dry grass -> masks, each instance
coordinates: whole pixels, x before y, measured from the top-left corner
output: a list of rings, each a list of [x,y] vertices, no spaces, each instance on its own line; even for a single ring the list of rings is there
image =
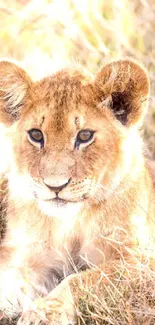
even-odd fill
[[[114,278],[113,283],[109,281],[109,285],[101,286],[99,296],[96,296],[94,287],[88,289],[80,299],[79,310],[79,324],[94,325],[111,325],[109,324],[118,325],[155,325],[155,288],[153,284],[155,280],[155,273],[151,271],[147,265],[140,265],[133,269],[131,266],[122,264],[112,277]]]
[[[115,58],[126,55],[134,57],[143,62],[148,69],[151,82],[150,113],[145,122],[145,129],[144,136],[151,154],[155,157],[155,0],[136,0],[132,1],[128,0],[78,0],[16,0],[0,0],[0,32],[1,48],[0,57],[10,57],[21,61],[34,78],[39,78],[63,67],[78,62],[91,73],[95,73],[109,58]],[[147,266],[143,267],[133,278],[133,272],[128,267],[124,273],[124,265],[119,273],[114,287],[109,284],[108,289],[104,288],[102,298],[97,300],[92,291],[85,292],[84,296],[81,299],[79,308],[80,312],[79,323],[94,324],[122,324],[151,325],[155,324],[155,291],[154,286],[155,280],[155,276]],[[8,319],[6,322],[3,317],[0,321],[0,325],[11,324]],[[15,320],[11,325],[15,325]]]

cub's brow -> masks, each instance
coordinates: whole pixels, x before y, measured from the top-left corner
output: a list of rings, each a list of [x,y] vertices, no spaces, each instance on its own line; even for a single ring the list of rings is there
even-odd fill
[[[76,116],[75,119],[75,124],[79,129],[80,125],[80,121],[79,117]]]

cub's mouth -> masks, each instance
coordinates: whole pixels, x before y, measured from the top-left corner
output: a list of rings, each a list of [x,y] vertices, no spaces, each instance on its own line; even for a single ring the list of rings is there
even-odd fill
[[[46,214],[47,216],[59,218],[59,217],[62,218],[71,217],[71,218],[79,214],[79,213],[83,206],[83,202],[82,201],[78,201],[74,202],[57,197],[52,199],[38,200],[38,205],[42,212]]]
[[[46,215],[52,217],[66,217],[70,216],[71,218],[75,216],[79,216],[85,205],[87,200],[86,194],[82,193],[82,195],[75,195],[74,191],[72,191],[72,196],[69,191],[65,193],[64,191],[56,191],[50,190],[49,192],[48,188],[36,184],[33,192],[37,205],[41,212],[42,212]]]
[[[67,205],[67,203],[71,203],[72,202],[67,200],[61,199],[58,197],[51,199],[45,199],[44,202],[52,202],[50,203],[54,205],[53,206],[57,207],[61,207]]]

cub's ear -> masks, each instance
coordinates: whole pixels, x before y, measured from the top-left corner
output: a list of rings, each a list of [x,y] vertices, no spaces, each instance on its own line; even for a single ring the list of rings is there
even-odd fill
[[[15,121],[19,118],[20,114],[20,112],[25,102],[25,99],[31,86],[31,80],[23,69],[19,67],[14,63],[7,61],[0,61],[0,122],[7,124],[13,123]]]
[[[141,122],[144,115],[146,111],[147,106],[147,102],[149,94],[149,81],[147,73],[139,64],[134,61],[126,59],[127,60],[123,60],[115,61],[107,65],[100,71],[96,77],[95,82],[95,87],[97,90],[98,95],[101,101],[101,107],[106,105],[108,102],[108,107],[112,110],[116,118],[124,125],[129,126]]]

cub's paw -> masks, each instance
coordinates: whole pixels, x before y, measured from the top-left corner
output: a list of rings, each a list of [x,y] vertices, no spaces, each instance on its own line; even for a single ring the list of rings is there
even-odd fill
[[[32,309],[27,311],[23,313],[17,324],[18,325],[71,325],[76,324],[77,316],[72,294],[70,289],[69,280],[73,278],[71,276],[65,280],[46,297],[45,298],[41,298],[36,301],[32,304]]]
[[[43,316],[39,315],[37,312],[33,311],[28,311],[24,313],[23,313],[19,320],[18,321],[17,325],[48,325],[51,323],[49,323],[44,319],[43,321]]]
[[[23,313],[18,322],[17,325],[71,325],[75,324],[75,315],[73,314],[68,314],[62,307],[59,311],[57,307],[56,309],[53,303],[53,309],[51,306],[50,310],[48,306],[47,311],[45,307],[44,312],[43,312],[39,310],[38,311],[30,310],[26,312]]]

